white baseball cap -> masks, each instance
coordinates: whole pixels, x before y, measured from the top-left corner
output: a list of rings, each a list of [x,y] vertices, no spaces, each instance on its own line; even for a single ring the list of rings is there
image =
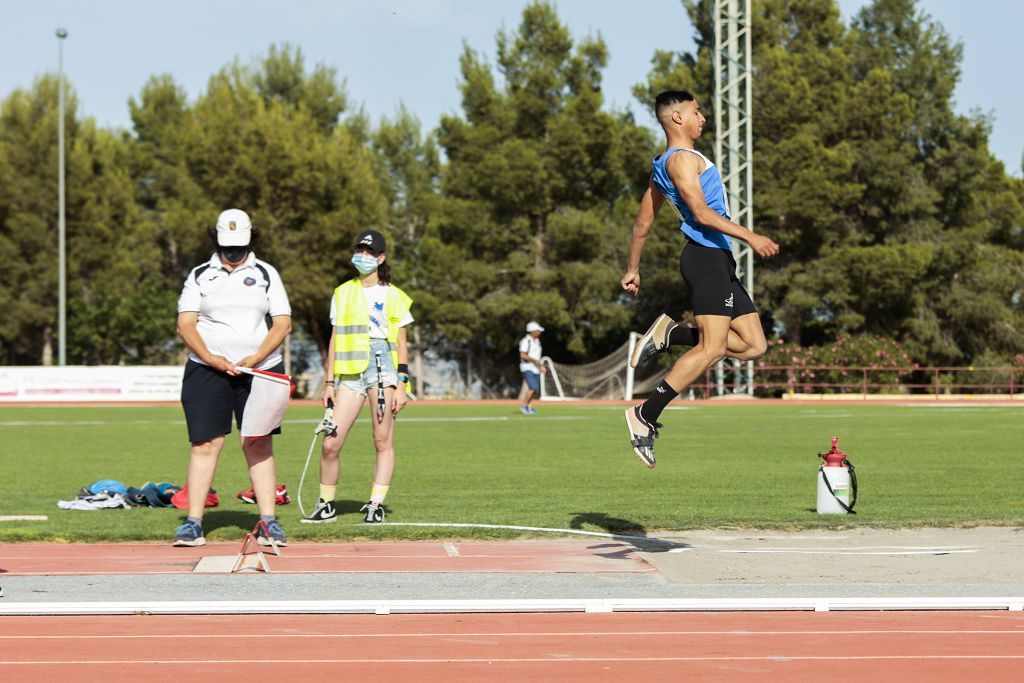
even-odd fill
[[[216,222],[217,244],[221,246],[245,246],[250,243],[252,227],[251,219],[244,211],[237,209],[228,209],[220,214]]]
[[[526,326],[526,333],[539,332],[545,332],[544,328],[538,323],[535,321],[529,321]]]

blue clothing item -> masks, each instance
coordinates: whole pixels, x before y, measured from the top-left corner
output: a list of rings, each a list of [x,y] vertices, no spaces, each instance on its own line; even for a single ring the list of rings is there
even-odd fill
[[[525,381],[530,390],[534,392],[534,394],[539,395],[540,393],[540,373],[536,372],[523,371],[522,374]]]
[[[671,155],[678,151],[696,154],[705,161],[706,167],[699,177],[706,204],[726,219],[730,219],[728,203],[721,176],[716,166],[706,157],[695,150],[686,148],[672,147],[655,158],[653,163],[652,180],[655,186],[673,206],[681,220],[680,229],[688,239],[702,246],[719,248],[731,251],[731,237],[714,229],[697,223],[668,174],[665,165]]]
[[[112,493],[119,493],[124,495],[128,494],[126,485],[116,480],[100,480],[90,485],[89,490],[94,494],[99,494],[103,492]]]

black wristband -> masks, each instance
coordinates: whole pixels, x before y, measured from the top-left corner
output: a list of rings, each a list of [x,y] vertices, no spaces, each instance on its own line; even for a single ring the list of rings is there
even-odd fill
[[[397,373],[402,374],[408,376],[409,374],[408,364],[404,363],[399,363],[397,367]]]

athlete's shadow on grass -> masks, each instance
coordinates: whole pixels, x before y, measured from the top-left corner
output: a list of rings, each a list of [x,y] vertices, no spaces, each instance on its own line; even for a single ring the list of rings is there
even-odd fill
[[[241,536],[252,530],[260,517],[254,505],[252,511],[242,510],[207,510],[203,517],[203,528],[206,533],[223,528],[237,528]]]
[[[335,500],[335,507],[338,514],[357,513],[368,502],[364,500]],[[390,506],[385,506],[385,511],[390,512],[391,510]]]
[[[676,549],[691,548],[690,544],[649,537],[644,526],[634,521],[613,517],[601,512],[589,512],[587,513],[575,513],[568,527],[572,529],[588,530],[585,526],[595,526],[603,529],[612,536],[613,540],[621,542],[591,546],[591,549],[610,548],[621,548],[614,552],[597,554],[608,557],[617,557],[625,559],[627,555],[635,549],[645,552],[666,552]],[[629,543],[633,548],[623,548],[620,543]]]
[[[259,518],[259,514],[255,505],[251,505],[249,510],[209,510],[205,512],[203,520],[203,528],[207,533],[221,528],[235,528],[243,535],[253,529]],[[301,512],[298,505],[294,502],[288,505],[277,506],[276,513],[279,519],[286,525],[291,522],[297,522]],[[349,500],[336,500],[335,506],[338,513],[342,514],[359,512],[365,501]]]

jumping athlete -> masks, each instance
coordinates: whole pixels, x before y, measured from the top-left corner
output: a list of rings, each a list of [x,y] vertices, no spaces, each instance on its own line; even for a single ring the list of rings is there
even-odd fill
[[[731,238],[743,239],[762,259],[776,256],[780,246],[764,235],[758,235],[729,220],[729,210],[721,176],[714,164],[694,148],[694,141],[700,136],[705,119],[693,95],[685,91],[660,92],[655,101],[655,114],[668,140],[665,151],[655,157],[649,187],[643,196],[633,228],[627,270],[620,283],[625,291],[636,296],[640,286],[639,261],[650,226],[667,199],[681,220],[680,228],[687,240],[680,257],[680,271],[690,290],[697,330],[679,325],[667,315],[661,315],[639,341],[630,362],[632,366],[672,345],[692,345],[691,349],[678,359],[662,382],[643,404],[627,409],[625,415],[633,451],[649,468],[655,467],[654,442],[662,425],[656,421],[668,403],[725,356],[741,360],[761,358],[767,346],[760,320],[751,299],[736,276],[736,264],[732,254]]]
[[[407,403],[406,386],[409,381],[406,326],[414,321],[410,312],[412,299],[391,282],[390,266],[386,262],[386,241],[381,233],[371,230],[359,234],[351,261],[360,275],[337,287],[332,297],[331,318],[334,332],[330,342],[326,375],[328,379],[322,398],[325,408],[332,404],[336,429],[324,438],[320,466],[320,498],[306,523],[334,522],[337,514],[334,501],[340,470],[339,453],[367,398],[370,402],[372,431],[377,454],[375,472],[369,501],[361,509],[366,523],[381,523],[384,518],[383,503],[392,479],[395,460],[393,437],[395,417]]]

